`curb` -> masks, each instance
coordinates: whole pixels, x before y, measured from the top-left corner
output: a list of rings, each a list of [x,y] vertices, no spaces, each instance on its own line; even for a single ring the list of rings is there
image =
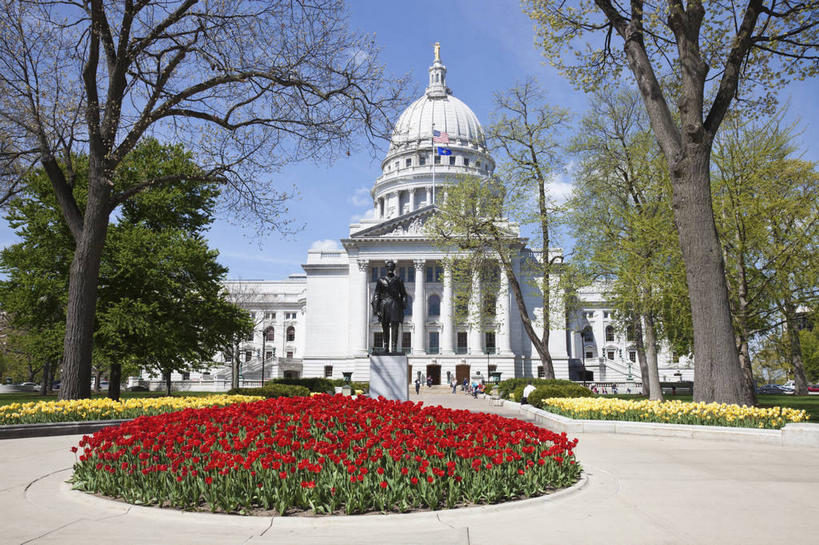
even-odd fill
[[[148,515],[154,517],[164,517],[170,520],[192,520],[204,522],[249,521],[287,521],[288,527],[297,527],[312,528],[321,521],[348,522],[365,522],[375,517],[380,521],[419,520],[439,521],[439,515],[476,515],[515,510],[524,507],[558,501],[578,493],[586,487],[589,480],[585,469],[576,484],[553,493],[531,498],[500,503],[431,511],[422,511],[410,513],[368,513],[356,515],[283,516],[260,516],[190,511],[136,505],[117,500],[97,496],[73,489],[67,481],[61,481],[59,491],[71,501],[82,503],[88,506],[122,510],[139,515]]]
[[[621,421],[609,420],[586,420],[569,418],[527,405],[519,407],[520,412],[528,414],[535,423],[542,425],[553,431],[572,434],[585,433],[608,433],[662,437],[673,437],[773,445],[777,446],[819,448],[819,424],[803,423],[791,423],[778,430],[714,426]]]
[[[116,420],[105,420],[49,423],[31,424],[20,424],[0,426],[0,440],[6,439],[29,438],[53,436],[85,434],[95,432],[106,427],[118,425],[133,419],[118,419]]]

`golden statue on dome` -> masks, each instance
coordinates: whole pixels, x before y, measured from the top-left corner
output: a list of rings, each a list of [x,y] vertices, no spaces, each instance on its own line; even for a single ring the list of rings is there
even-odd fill
[[[440,44],[439,42],[435,42],[434,46],[435,62],[440,62]]]

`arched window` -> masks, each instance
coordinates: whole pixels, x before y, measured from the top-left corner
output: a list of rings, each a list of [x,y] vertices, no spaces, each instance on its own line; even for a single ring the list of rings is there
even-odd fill
[[[406,306],[404,310],[404,315],[406,316],[410,316],[412,315],[413,297],[408,295],[407,297]]]
[[[592,329],[590,326],[586,326],[588,327],[585,327],[582,334],[584,342],[591,343],[595,342],[594,341],[594,337]]]
[[[614,337],[614,330],[613,326],[610,325],[606,327],[605,332],[605,337],[607,342],[612,342],[615,340]]]
[[[293,326],[289,326],[286,331],[286,341],[291,342],[295,340],[295,327]]]
[[[435,317],[440,316],[440,297],[437,295],[431,295],[428,300],[428,317]]]
[[[275,332],[274,327],[270,326],[270,327],[266,328],[264,332],[265,340],[268,341],[274,341],[275,339]]]

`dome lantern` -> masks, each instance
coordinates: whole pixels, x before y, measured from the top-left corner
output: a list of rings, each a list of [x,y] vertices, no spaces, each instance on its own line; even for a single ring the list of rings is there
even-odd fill
[[[440,45],[437,41],[434,48],[435,56],[433,64],[429,69],[429,84],[426,90],[426,96],[432,98],[444,98],[452,92],[446,85],[446,67],[441,63],[440,56]]]

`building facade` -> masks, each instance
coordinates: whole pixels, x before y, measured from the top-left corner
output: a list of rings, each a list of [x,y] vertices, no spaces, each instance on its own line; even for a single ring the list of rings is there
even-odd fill
[[[470,305],[468,319],[458,319],[455,311],[453,276],[446,263],[447,253],[426,234],[423,226],[458,175],[491,176],[495,168],[481,124],[468,106],[454,96],[447,85],[447,70],[436,53],[425,94],[412,103],[397,120],[389,148],[372,189],[373,214],[352,225],[338,250],[309,250],[302,274],[293,275],[284,281],[226,283],[235,301],[252,314],[257,331],[241,345],[243,380],[252,382],[284,376],[346,378],[362,382],[369,379],[369,352],[383,345],[381,327],[369,305],[377,279],[384,274],[386,260],[396,261],[396,273],[403,278],[409,296],[399,342],[409,361],[411,379],[431,377],[434,384],[469,378],[544,376],[539,358],[524,330],[504,275],[499,275],[492,320],[473,320],[471,315],[480,304]],[[549,347],[557,377],[618,382],[639,381],[640,374],[633,342],[624,334],[614,331],[611,308],[606,305],[604,285],[596,285],[580,292],[580,309],[569,312],[559,304],[550,310],[551,330]],[[693,367],[684,360],[673,363],[667,349],[661,348],[661,380],[692,379]],[[208,378],[223,382],[229,378],[230,365],[210,370]],[[525,300],[531,316],[539,315],[537,294],[529,294]],[[473,297],[482,302],[481,278],[473,278]],[[522,260],[527,253],[524,238],[519,238]],[[191,373],[191,382],[203,381],[201,374]],[[550,249],[550,257],[560,257],[561,249]],[[444,147],[449,154],[438,154],[437,147]]]

